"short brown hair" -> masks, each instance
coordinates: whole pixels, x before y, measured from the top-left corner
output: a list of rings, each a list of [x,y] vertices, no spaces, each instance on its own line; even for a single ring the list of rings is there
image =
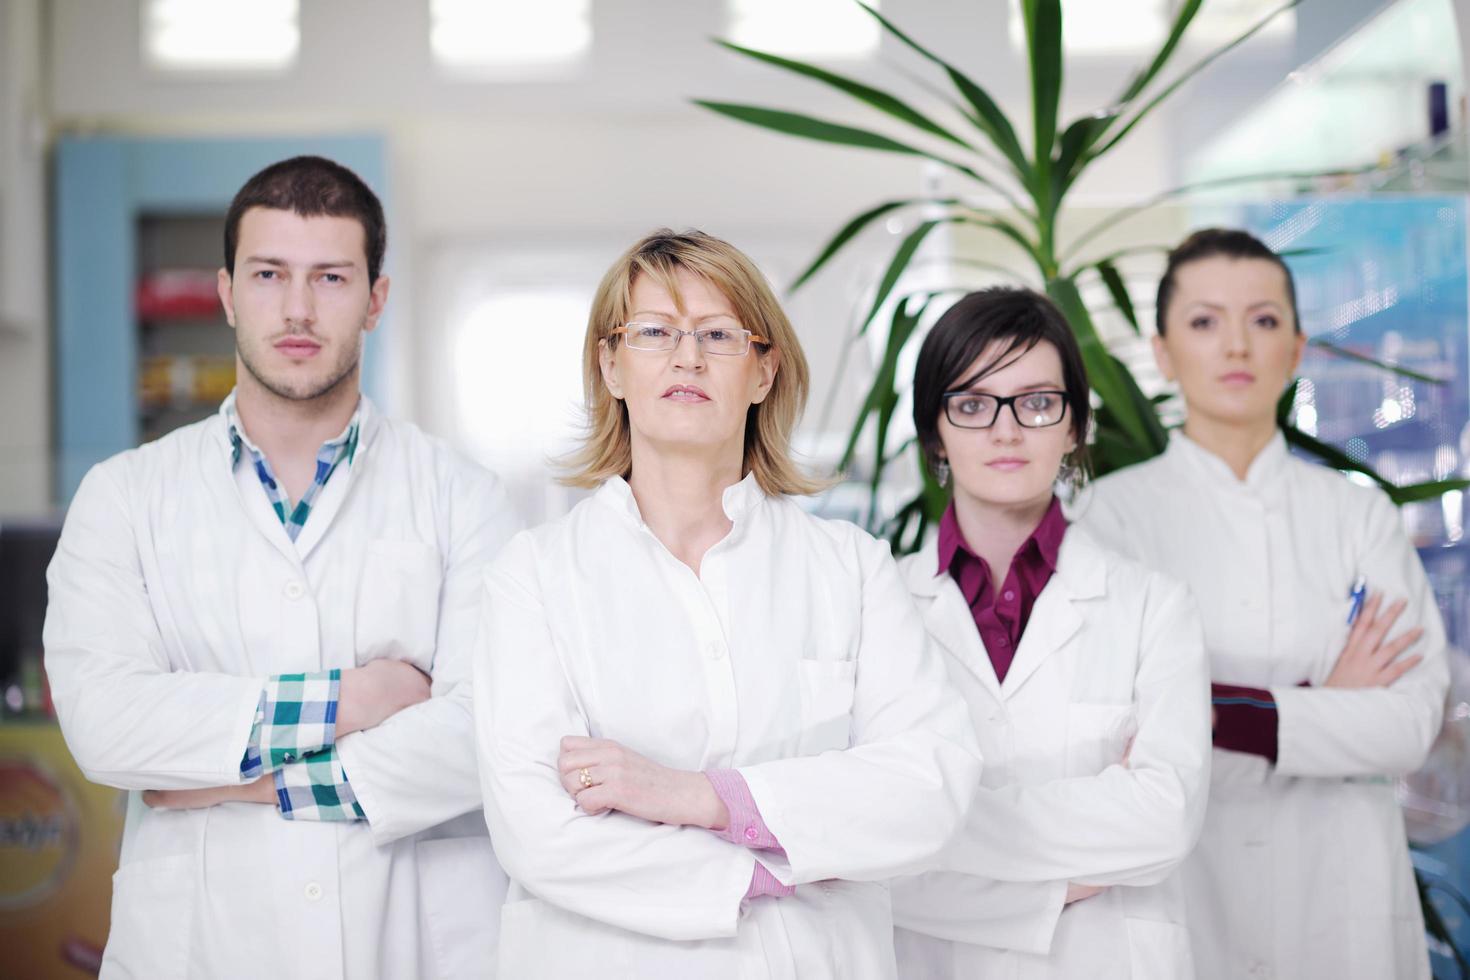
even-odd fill
[[[224,266],[233,275],[240,223],[245,213],[255,207],[291,211],[302,217],[338,217],[356,219],[363,228],[369,283],[375,283],[380,275],[386,249],[386,225],[381,201],[358,175],[341,164],[319,156],[297,156],[271,165],[252,176],[235,195],[227,212],[224,236]]]
[[[771,349],[779,350],[781,360],[768,396],[748,409],[744,443],[744,472],[752,473],[767,494],[810,494],[825,488],[825,484],[803,473],[791,456],[790,439],[809,392],[809,369],[794,329],[764,277],[749,258],[725,241],[696,230],[679,233],[661,228],[634,244],[612,265],[597,288],[589,316],[583,352],[586,428],[581,447],[565,459],[564,483],[590,489],[615,476],[628,477],[632,469],[631,434],[626,405],[607,390],[601,371],[600,350],[618,344],[614,330],[627,323],[633,285],[640,276],[649,276],[666,289],[682,310],[675,272],[681,268],[709,282],[728,299],[742,327],[771,342],[755,345],[757,356],[768,356]]]

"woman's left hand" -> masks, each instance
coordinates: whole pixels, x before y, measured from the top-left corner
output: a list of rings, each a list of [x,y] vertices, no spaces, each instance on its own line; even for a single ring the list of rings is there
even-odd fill
[[[697,826],[719,831],[728,824],[728,813],[707,777],[702,772],[679,770],[659,765],[614,741],[577,736],[561,738],[558,768],[562,785],[585,813],[594,814],[615,810],[658,823]]]

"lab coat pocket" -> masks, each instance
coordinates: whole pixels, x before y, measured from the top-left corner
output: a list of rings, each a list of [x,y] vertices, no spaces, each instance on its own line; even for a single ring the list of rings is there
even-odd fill
[[[501,906],[509,884],[496,860],[488,836],[420,840],[414,845],[420,898],[420,933],[424,939],[426,975],[444,980],[493,977]]]
[[[854,700],[856,672],[856,662],[851,660],[804,660],[798,664],[802,712],[802,730],[798,740],[798,755],[810,755],[834,749],[847,749],[851,743],[851,716]]]
[[[1178,923],[1144,919],[1126,918],[1125,922],[1131,969],[1129,975],[1132,980],[1175,980],[1195,976],[1187,927]]]
[[[147,977],[151,980],[169,980],[187,977],[195,888],[195,857],[186,854],[131,862],[120,867],[114,875],[110,930],[104,954],[102,973],[110,976]]]
[[[1072,777],[1097,775],[1111,765],[1122,764],[1137,729],[1136,715],[1132,704],[1106,704],[1076,703],[1068,706],[1067,719],[1067,776]]]
[[[376,540],[369,544],[360,575],[357,595],[355,656],[358,666],[380,657],[407,661],[427,672],[432,668],[438,621],[440,592],[443,574],[440,555],[434,547],[420,542]]]

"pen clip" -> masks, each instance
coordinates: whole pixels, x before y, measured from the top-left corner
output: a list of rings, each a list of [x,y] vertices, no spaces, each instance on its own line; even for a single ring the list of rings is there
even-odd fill
[[[1367,592],[1365,575],[1360,574],[1355,578],[1349,594],[1350,606],[1346,624],[1351,626],[1357,618],[1362,608]]]

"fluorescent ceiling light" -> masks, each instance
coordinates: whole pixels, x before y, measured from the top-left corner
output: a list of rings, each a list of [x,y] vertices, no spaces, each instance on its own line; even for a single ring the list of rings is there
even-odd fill
[[[854,59],[871,55],[878,50],[881,29],[877,21],[850,0],[729,0],[728,38],[734,43],[786,56],[822,59]],[[879,0],[867,0],[870,7],[879,8]]]
[[[1072,55],[1129,55],[1156,51],[1166,38],[1180,4],[1179,0],[1062,0],[1065,50]],[[1281,5],[1281,0],[1215,0],[1203,5],[1183,37],[1186,44],[1213,48],[1236,38]],[[1289,40],[1295,35],[1296,11],[1288,10],[1274,17],[1253,39]],[[1017,51],[1026,47],[1024,22],[1018,0],[1010,0],[1009,37]]]
[[[593,42],[589,0],[430,0],[431,25],[430,44],[434,59],[445,68],[467,71],[569,63],[586,54]]]
[[[1186,34],[1186,39],[1192,43],[1212,47],[1235,39],[1281,5],[1281,0],[1212,0],[1204,5]],[[1252,43],[1265,39],[1281,41],[1294,39],[1298,15],[1295,9],[1289,9],[1276,16],[1252,38]]]
[[[153,67],[166,70],[207,71],[282,71],[292,66],[297,58],[300,40],[298,0],[146,0],[143,9],[144,59]]]
[[[1075,55],[1119,55],[1154,50],[1161,44],[1167,35],[1170,20],[1167,0],[1062,0],[1064,45],[1067,53]],[[1012,45],[1018,50],[1026,49],[1025,23],[1018,0],[1010,0],[1009,34]]]

